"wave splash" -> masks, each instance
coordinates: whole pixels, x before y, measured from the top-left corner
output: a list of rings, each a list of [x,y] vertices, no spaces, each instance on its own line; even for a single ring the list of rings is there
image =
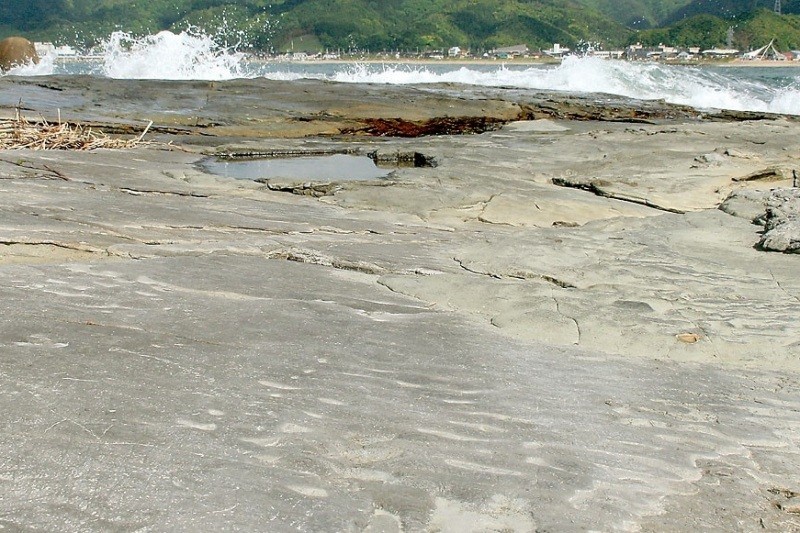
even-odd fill
[[[560,65],[502,65],[482,63],[459,65],[442,63],[420,64],[386,63],[341,63],[321,62],[287,63],[254,61],[233,47],[221,44],[214,37],[189,29],[178,34],[166,31],[144,37],[135,37],[128,33],[114,32],[102,44],[102,56],[89,66],[57,62],[55,56],[47,56],[37,65],[29,65],[15,68],[8,74],[28,76],[81,73],[123,79],[214,80],[263,77],[276,80],[321,79],[342,83],[409,84],[445,83],[487,87],[560,91],[591,94],[604,93],[638,99],[659,100],[704,109],[726,109],[800,115],[800,76],[795,68],[722,68],[692,67],[587,58],[568,57]]]
[[[658,100],[704,109],[723,109],[780,113],[800,115],[800,75],[782,79],[761,79],[754,75],[756,70],[771,70],[744,68],[736,69],[675,66],[588,58],[569,57],[556,67],[534,66],[521,68],[502,66],[485,69],[470,67],[456,67],[443,71],[426,66],[400,65],[374,65],[362,64],[347,66],[327,76],[308,74],[313,78],[321,77],[333,81],[348,83],[408,84],[452,83],[492,87],[505,87],[577,93],[602,93],[646,100]],[[266,77],[287,77],[267,74]]]
[[[648,100],[662,99],[670,103],[686,105],[700,109],[723,109],[794,114],[800,114],[800,92],[797,88],[797,79],[758,78],[759,71],[772,69],[690,67],[602,60],[593,58],[568,58],[559,68],[555,69],[552,79],[545,82],[544,89],[601,92]]]
[[[222,80],[244,77],[243,62],[245,55],[221,46],[215,42],[213,38],[205,34],[185,31],[178,34],[168,31],[164,31],[138,39],[126,32],[114,32],[103,44],[102,72],[107,77],[121,79],[211,80]]]
[[[44,76],[53,74],[55,71],[55,65],[57,57],[53,52],[40,58],[39,63],[33,63],[32,61],[26,64],[17,66],[11,69],[3,75],[20,76]]]

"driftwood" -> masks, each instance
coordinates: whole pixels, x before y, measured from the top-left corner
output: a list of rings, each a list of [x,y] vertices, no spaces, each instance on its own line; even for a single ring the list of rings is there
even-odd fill
[[[64,150],[91,150],[101,148],[108,148],[127,149],[140,145],[152,122],[138,138],[130,139],[122,139],[109,137],[101,131],[67,122],[50,123],[43,118],[37,121],[31,121],[21,115],[17,108],[16,117],[9,119],[0,119],[0,149]]]

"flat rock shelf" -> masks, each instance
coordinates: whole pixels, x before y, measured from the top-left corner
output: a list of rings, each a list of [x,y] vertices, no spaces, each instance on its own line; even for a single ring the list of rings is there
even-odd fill
[[[13,116],[22,99],[26,115],[90,126],[120,139],[138,139],[153,120],[142,144],[107,150],[0,150],[0,413],[0,529],[11,531],[646,531],[800,531],[800,299],[793,172],[800,164],[800,123],[788,117],[732,113],[709,115],[661,103],[449,86],[407,87],[257,80],[206,82],[121,81],[80,77],[33,79],[0,77],[0,115]],[[202,170],[212,157],[243,154],[338,154],[378,161],[413,161],[390,168],[391,178],[328,180],[316,163],[303,162],[311,176],[235,179]],[[354,171],[337,159],[334,170]]]

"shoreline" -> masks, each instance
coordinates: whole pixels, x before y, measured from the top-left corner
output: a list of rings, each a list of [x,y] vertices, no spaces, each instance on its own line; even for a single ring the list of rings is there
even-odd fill
[[[308,64],[328,64],[332,65],[361,64],[435,65],[442,65],[467,66],[471,65],[526,66],[557,66],[563,63],[563,59],[549,58],[515,58],[503,59],[481,58],[448,58],[442,59],[420,58],[394,58],[372,57],[328,59],[311,58],[296,60],[289,60],[273,57],[268,58],[245,54],[244,61],[259,64],[293,64],[297,65]],[[625,59],[601,59],[605,61],[629,63],[634,64],[652,64],[668,66],[721,67],[754,68],[800,68],[800,61],[750,60],[737,58],[730,60],[663,61],[633,61]],[[58,56],[53,61],[64,63],[97,62],[104,60],[101,56]]]
[[[375,64],[412,64],[435,65],[508,65],[531,66],[556,66],[561,64],[564,60],[523,58],[513,59],[486,59],[482,58],[470,59],[448,59],[402,58],[398,59],[386,58],[336,59],[332,60],[322,59],[309,59],[297,61],[286,61],[271,59],[248,58],[249,61],[268,63],[317,64],[356,64],[360,63]],[[714,66],[729,66],[755,68],[771,68],[775,67],[800,68],[800,61],[743,60],[738,59],[730,60],[667,61],[632,61],[624,59],[602,59],[602,61],[617,62],[635,64],[652,64],[668,66],[695,66],[699,67]]]
[[[778,67],[793,68],[800,67],[800,61],[792,61],[788,60],[784,61],[766,60],[757,60],[735,59],[732,61],[721,66],[747,67],[758,68],[773,68]]]

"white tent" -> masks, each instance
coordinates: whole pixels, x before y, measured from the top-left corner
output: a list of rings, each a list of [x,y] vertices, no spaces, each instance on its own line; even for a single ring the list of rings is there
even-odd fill
[[[785,56],[774,47],[774,39],[765,46],[753,51],[747,53],[742,56],[746,59],[759,60],[767,59],[772,60],[786,60]]]

